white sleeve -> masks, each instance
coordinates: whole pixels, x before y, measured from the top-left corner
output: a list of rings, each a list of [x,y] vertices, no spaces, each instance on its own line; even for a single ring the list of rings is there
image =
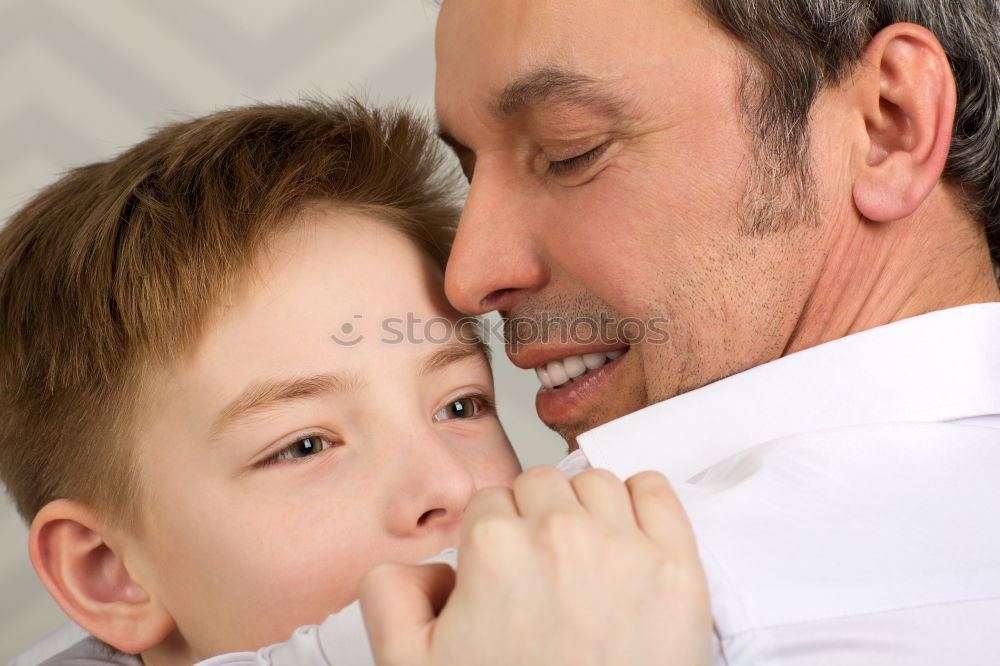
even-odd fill
[[[289,640],[260,649],[255,653],[249,652],[225,654],[199,662],[194,666],[375,666],[358,602],[354,602],[338,612],[331,615],[320,625],[308,625],[296,629]],[[423,563],[444,562],[454,567],[457,555],[456,549],[449,549]]]

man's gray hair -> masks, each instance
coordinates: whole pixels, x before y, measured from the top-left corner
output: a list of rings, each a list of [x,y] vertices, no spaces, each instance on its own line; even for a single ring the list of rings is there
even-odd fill
[[[808,114],[819,92],[825,84],[836,83],[852,70],[866,45],[878,31],[896,22],[910,22],[924,26],[938,38],[949,58],[957,84],[958,98],[952,145],[944,173],[945,180],[956,187],[971,214],[984,224],[995,263],[1000,257],[1000,0],[696,0],[697,4],[747,48],[755,62],[749,63],[743,86],[744,113],[756,137],[755,151],[757,194],[783,192],[804,205],[809,205],[808,130]],[[756,232],[761,232],[772,217],[767,209],[752,212]]]

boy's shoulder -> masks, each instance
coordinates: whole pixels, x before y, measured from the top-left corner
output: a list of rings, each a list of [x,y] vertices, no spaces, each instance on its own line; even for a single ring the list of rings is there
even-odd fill
[[[92,666],[99,664],[110,666],[142,666],[142,662],[138,657],[121,653],[98,640],[74,623],[70,622],[50,634],[27,650],[16,656],[6,666]]]

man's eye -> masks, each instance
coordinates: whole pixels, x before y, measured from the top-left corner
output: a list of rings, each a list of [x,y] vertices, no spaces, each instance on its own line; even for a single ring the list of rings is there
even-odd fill
[[[271,464],[285,460],[291,460],[303,458],[315,455],[334,446],[331,441],[321,436],[316,435],[302,438],[290,445],[262,463],[263,465]]]
[[[441,421],[453,419],[460,419],[471,418],[478,415],[483,408],[482,404],[474,396],[469,396],[453,401],[438,411],[434,417],[434,421]]]
[[[608,147],[608,143],[603,143],[586,152],[576,156],[562,160],[550,162],[547,168],[549,174],[557,176],[562,175],[569,175],[579,171],[592,164]]]

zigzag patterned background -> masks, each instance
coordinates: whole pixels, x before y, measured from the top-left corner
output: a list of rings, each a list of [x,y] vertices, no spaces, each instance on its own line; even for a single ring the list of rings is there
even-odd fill
[[[433,93],[433,31],[436,8],[430,0],[0,0],[0,220],[5,220],[35,192],[69,167],[109,157],[143,137],[148,129],[168,121],[253,101],[292,101],[304,94],[358,93],[373,103],[404,99],[429,109]],[[34,576],[26,555],[26,531],[8,504],[0,503],[0,663],[66,621]],[[494,352],[501,416],[513,441],[531,444],[519,453],[526,464],[556,461],[563,443],[538,423],[532,404],[537,381],[512,369],[499,348]]]

